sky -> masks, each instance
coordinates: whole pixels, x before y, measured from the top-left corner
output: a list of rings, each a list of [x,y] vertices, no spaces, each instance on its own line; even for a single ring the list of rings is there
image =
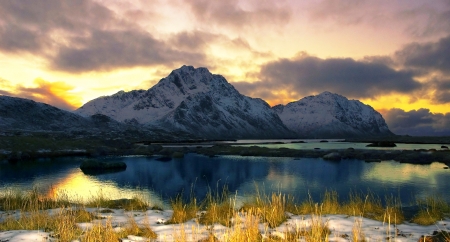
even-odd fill
[[[200,0],[54,0],[13,1],[0,0],[0,95],[17,96],[47,103],[66,110],[74,110],[89,101],[100,96],[113,94],[121,90],[149,89],[173,70],[185,65],[208,68],[212,73],[221,74],[244,95],[264,99],[271,105],[284,104],[327,91],[362,101],[381,113],[394,133],[414,135],[450,135],[450,0],[280,0],[234,0],[222,1]]]

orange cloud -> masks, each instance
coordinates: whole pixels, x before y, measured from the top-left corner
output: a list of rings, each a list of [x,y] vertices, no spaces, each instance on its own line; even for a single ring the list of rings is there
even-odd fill
[[[61,81],[55,82],[49,82],[39,78],[34,80],[35,87],[27,87],[20,85],[13,87],[8,93],[11,95],[34,100],[40,102],[46,103],[56,107],[68,110],[73,110],[82,105],[81,97],[71,92],[74,88],[74,87]]]

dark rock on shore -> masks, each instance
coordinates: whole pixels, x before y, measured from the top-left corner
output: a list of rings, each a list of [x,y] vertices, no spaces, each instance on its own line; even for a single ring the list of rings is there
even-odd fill
[[[107,162],[89,159],[90,160],[86,160],[81,163],[80,168],[85,174],[100,174],[114,172],[122,171],[126,170],[127,166],[124,162],[120,161],[115,161]]]
[[[167,161],[171,161],[172,159],[172,157],[164,156],[160,157],[155,159],[158,161],[167,162]]]
[[[366,147],[396,147],[396,144],[392,142],[384,141],[379,141],[381,142],[376,142],[366,145]]]

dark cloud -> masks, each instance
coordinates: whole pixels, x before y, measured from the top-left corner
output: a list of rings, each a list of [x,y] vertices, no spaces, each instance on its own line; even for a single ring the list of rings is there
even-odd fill
[[[188,32],[184,31],[186,32],[181,32],[173,35],[170,41],[173,45],[179,47],[177,48],[192,50],[201,50],[207,46],[207,45],[216,40],[219,38],[223,38],[224,37],[218,35],[200,31],[194,31]]]
[[[429,86],[429,89],[431,89],[433,94],[430,99],[435,103],[442,104],[450,103],[450,79],[442,78],[434,78],[434,79],[428,82]]]
[[[78,39],[77,45],[83,46],[79,48],[67,47],[61,48],[58,54],[52,61],[52,67],[56,69],[74,72],[106,70],[123,67],[159,65],[171,65],[183,63],[189,63],[195,65],[199,65],[205,58],[203,54],[174,50],[161,41],[155,39],[145,32],[131,31],[92,31],[91,35],[85,38]]]
[[[4,90],[0,90],[0,95],[5,95],[9,96],[13,95],[13,94],[9,92]]]
[[[419,43],[415,43],[409,44],[399,51],[395,53],[396,58],[404,65],[407,67],[418,68],[425,69],[431,71],[439,71],[446,74],[450,74],[450,36],[446,36],[448,37],[443,38],[436,42]]]
[[[17,1],[2,1],[0,8],[0,49],[9,52],[26,52],[39,55],[48,59],[49,67],[68,72],[80,72],[139,66],[160,65],[176,66],[187,63],[198,65],[204,62],[204,55],[191,50],[178,50],[167,43],[157,39],[148,32],[144,31],[135,23],[128,21],[104,6],[89,0],[72,1],[68,0],[37,0],[32,3]]]
[[[407,26],[405,31],[412,36],[420,38],[427,38],[431,36],[437,36],[450,33],[450,6],[449,1],[445,0],[441,0],[437,1],[427,1],[426,4],[419,4],[414,7],[405,9],[395,14],[395,16],[399,21],[409,20],[410,22]]]
[[[187,0],[186,3],[188,4],[194,15],[197,19],[206,23],[213,23],[217,25],[230,26],[234,28],[253,27],[272,25],[276,26],[288,22],[291,16],[291,11],[289,7],[283,3],[285,1],[263,1],[259,0],[253,1],[246,1],[245,4],[247,4],[246,8],[242,6],[242,2],[237,0],[221,1],[197,0]]]
[[[409,111],[407,112],[401,109],[394,108],[382,114],[391,131],[399,135],[426,136],[450,136],[450,113],[443,114],[441,113],[431,113],[429,109],[422,109]]]
[[[373,98],[380,94],[397,93],[410,93],[421,88],[421,84],[413,79],[412,73],[404,71],[398,71],[391,68],[384,64],[376,62],[358,61],[349,58],[343,59],[336,58],[324,59],[304,55],[295,59],[281,59],[264,65],[261,69],[260,76],[261,82],[254,84],[254,88],[263,88],[275,90],[287,90],[294,91],[300,94],[307,95],[314,92],[322,92],[327,90],[333,92],[352,98]]]

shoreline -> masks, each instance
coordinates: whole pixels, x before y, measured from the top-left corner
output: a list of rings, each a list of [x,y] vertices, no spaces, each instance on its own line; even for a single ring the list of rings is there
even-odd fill
[[[134,155],[153,156],[160,156],[164,158],[181,158],[187,153],[195,153],[211,157],[227,155],[249,156],[272,157],[291,157],[295,159],[302,158],[320,158],[331,161],[339,161],[349,159],[355,159],[367,162],[381,162],[384,160],[393,160],[401,163],[418,164],[430,164],[433,162],[440,162],[450,166],[450,150],[446,149],[431,149],[427,150],[423,149],[415,150],[392,150],[356,149],[352,148],[342,149],[301,149],[279,148],[271,148],[248,145],[236,145],[222,144],[207,146],[185,146],[181,145],[169,146],[163,146],[159,144],[153,144],[151,145],[137,145],[134,149],[124,150],[118,150],[104,149],[101,151],[77,150],[65,150],[38,152],[14,152],[8,155],[0,156],[0,161],[5,160],[11,163],[22,161],[76,156],[81,157],[124,156]]]
[[[217,197],[212,194],[204,201],[191,201],[172,200],[171,209],[163,210],[137,198],[109,200],[103,197],[94,197],[86,203],[70,203],[64,200],[34,199],[40,195],[34,190],[28,193],[21,191],[22,196],[0,194],[0,241],[34,240],[49,241],[85,241],[90,236],[94,236],[92,241],[213,241],[226,241],[237,242],[247,238],[253,238],[247,241],[296,241],[300,240],[313,241],[385,241],[386,239],[396,241],[423,241],[424,237],[432,237],[450,239],[450,205],[434,197],[417,201],[417,213],[409,219],[404,216],[404,208],[394,203],[383,207],[376,198],[362,194],[353,194],[353,201],[341,203],[337,199],[339,194],[327,191],[320,202],[310,201],[293,204],[285,194],[260,195],[237,207],[233,197]],[[425,220],[424,224],[418,223]]]

